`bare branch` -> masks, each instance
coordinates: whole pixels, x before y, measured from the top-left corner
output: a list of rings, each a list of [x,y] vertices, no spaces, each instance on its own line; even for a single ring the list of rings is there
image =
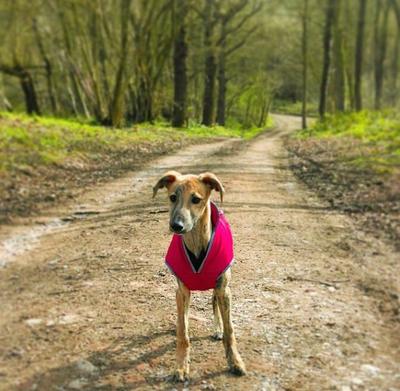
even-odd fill
[[[247,0],[238,0],[227,12],[223,13],[217,13],[217,16],[221,18],[222,19],[222,23],[227,23],[237,14],[245,7],[248,2]]]
[[[229,55],[244,45],[248,39],[252,34],[258,30],[259,26],[255,26],[246,33],[243,39],[233,46],[225,51],[225,55],[227,56]]]
[[[237,31],[244,26],[244,24],[262,9],[264,3],[260,2],[256,4],[250,12],[245,15],[244,16],[237,24],[237,25],[232,27],[229,29],[227,29],[226,34],[227,35],[231,34]]]

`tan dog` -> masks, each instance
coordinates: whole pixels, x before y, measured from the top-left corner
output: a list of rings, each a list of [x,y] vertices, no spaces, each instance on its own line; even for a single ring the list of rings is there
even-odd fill
[[[183,241],[187,249],[198,258],[205,252],[211,239],[212,231],[210,197],[212,189],[218,191],[223,201],[224,188],[218,178],[213,173],[205,173],[198,175],[183,175],[174,171],[169,171],[159,179],[153,190],[153,198],[160,188],[167,187],[170,206],[170,228],[172,232],[177,233],[183,236]],[[223,339],[227,361],[231,372],[237,375],[246,375],[246,370],[244,364],[238,352],[231,317],[231,293],[229,285],[231,274],[229,267],[218,279],[213,292],[213,305],[215,332],[214,339]],[[179,381],[183,381],[189,377],[189,359],[190,345],[188,328],[189,310],[191,291],[178,279],[178,288],[176,293],[177,311],[177,367],[174,378]]]

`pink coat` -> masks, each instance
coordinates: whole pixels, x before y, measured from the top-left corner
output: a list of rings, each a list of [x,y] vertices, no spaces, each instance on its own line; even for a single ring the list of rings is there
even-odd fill
[[[165,258],[166,264],[173,274],[190,290],[207,290],[215,288],[217,280],[231,265],[234,258],[233,245],[233,241],[230,227],[222,211],[218,209],[214,203],[211,203],[211,216],[212,224],[214,228],[205,258],[204,258],[198,271],[194,268],[186,249],[182,235],[174,234]]]

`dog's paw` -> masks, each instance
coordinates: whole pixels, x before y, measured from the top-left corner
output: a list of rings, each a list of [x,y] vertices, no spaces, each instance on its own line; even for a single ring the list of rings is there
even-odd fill
[[[185,370],[181,369],[177,369],[174,373],[172,377],[172,380],[175,382],[184,382],[189,380],[189,375]]]
[[[235,364],[231,365],[229,369],[232,374],[236,376],[244,376],[247,374],[245,366],[241,363],[242,364]]]
[[[223,338],[223,333],[221,332],[216,332],[212,335],[212,339],[218,341],[222,340]]]

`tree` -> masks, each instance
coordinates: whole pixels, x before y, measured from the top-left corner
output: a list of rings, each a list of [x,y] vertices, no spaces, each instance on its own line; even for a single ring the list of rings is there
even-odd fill
[[[157,92],[158,85],[163,76],[168,62],[171,58],[171,52],[173,49],[174,40],[173,29],[171,25],[171,13],[170,1],[160,0],[141,0],[136,2],[132,13],[130,19],[133,31],[133,45],[131,49],[133,54],[132,65],[131,82],[129,86],[129,92],[131,109],[128,118],[134,122],[140,122],[153,121],[155,116],[154,101],[154,97]]]
[[[252,8],[238,19],[234,25],[230,26],[229,25],[240,12],[245,8],[248,3],[248,0],[239,0],[236,2],[228,5],[224,11],[220,7],[217,11],[217,16],[220,27],[220,34],[217,45],[219,51],[218,62],[218,73],[217,77],[218,81],[217,110],[216,123],[222,126],[225,126],[226,106],[227,83],[226,68],[226,63],[229,56],[237,50],[241,48],[251,36],[257,27],[251,29],[240,39],[229,47],[228,46],[228,37],[234,34],[237,35],[239,30],[243,28],[247,21],[260,11],[263,3],[259,2],[254,3]]]
[[[354,73],[355,77],[354,87],[355,107],[356,111],[362,110],[362,93],[361,89],[363,66],[364,37],[365,27],[366,12],[367,0],[359,0],[358,22],[357,27],[356,43],[355,64],[355,69]]]
[[[26,110],[28,114],[35,114],[40,115],[41,113],[38,102],[37,97],[36,91],[31,73],[28,68],[18,64],[14,66],[8,66],[0,63],[0,71],[8,75],[13,76],[18,78],[20,85],[24,95],[25,100]]]
[[[186,40],[186,17],[188,10],[188,5],[187,0],[175,0],[174,5],[175,6],[174,13],[174,23],[179,25],[174,42],[173,65],[174,63],[174,96],[172,120],[172,125],[178,127],[184,126],[186,118],[187,96],[187,64],[188,48]]]
[[[380,0],[376,0],[376,5],[374,27],[374,41],[375,45],[374,50],[375,54],[374,75],[375,85],[374,108],[377,110],[381,109],[382,99],[382,94],[384,75],[384,63],[386,54],[387,40],[388,26],[389,4],[387,0],[382,1]],[[383,7],[383,18],[381,15],[382,5]]]
[[[210,126],[214,123],[215,107],[215,95],[216,73],[217,68],[216,59],[215,48],[213,40],[214,29],[217,21],[215,13],[216,12],[214,0],[205,0],[204,10],[202,14],[204,22],[204,46],[206,51],[205,62],[204,84],[203,103],[203,107],[202,124],[206,126]]]
[[[305,129],[307,128],[307,94],[308,72],[308,24],[309,4],[309,0],[303,0],[302,25],[302,49],[303,71],[302,75],[303,79],[302,90],[302,128]]]
[[[62,45],[64,49],[63,57],[62,59],[68,71],[67,73],[69,77],[68,82],[69,83],[68,87],[73,111],[75,115],[79,115],[83,114],[87,117],[91,116],[87,107],[83,92],[79,83],[79,72],[77,68],[77,64],[74,60],[73,46],[72,41],[72,30],[68,25],[66,9],[63,7],[61,2],[57,1],[54,7],[57,13],[59,22],[60,22],[62,33]]]
[[[391,61],[391,83],[390,100],[390,104],[394,107],[396,106],[398,98],[398,93],[397,89],[398,81],[398,74],[400,51],[400,8],[399,4],[397,0],[391,0],[390,3],[394,11],[397,23],[395,35],[395,38],[393,42],[393,52],[392,50],[393,55]]]
[[[57,102],[54,85],[53,80],[53,67],[44,45],[38,26],[37,19],[33,19],[33,28],[36,38],[37,45],[41,56],[44,63],[44,67],[46,74],[47,86],[50,104],[51,104],[52,114],[56,114],[58,110],[57,106]]]
[[[124,113],[123,108],[123,99],[125,90],[124,81],[124,77],[127,57],[128,39],[128,19],[127,14],[129,16],[131,0],[121,0],[120,6],[121,18],[121,46],[120,59],[117,72],[116,77],[109,115],[110,125],[117,127],[122,127]]]
[[[323,40],[323,64],[320,91],[319,114],[322,119],[325,115],[326,107],[326,102],[328,90],[329,73],[330,69],[331,57],[332,32],[332,28],[335,16],[335,0],[328,0],[325,13],[325,20]]]
[[[343,58],[345,94],[348,98],[347,102],[350,110],[355,110],[355,99],[354,94],[355,90],[354,85],[354,67],[355,45],[354,39],[356,20],[356,16],[351,3],[347,1],[341,1],[341,7],[343,10],[341,15],[343,19],[341,34],[342,38],[342,48]]]
[[[392,87],[390,93],[390,103],[392,107],[396,106],[398,97],[398,72],[400,52],[400,23],[397,27],[396,38],[393,43],[394,47],[393,50],[393,54],[391,62],[391,85]]]
[[[335,109],[339,111],[345,111],[345,72],[343,38],[343,34],[341,22],[341,10],[342,0],[336,0],[335,5],[335,17],[333,31],[334,38],[333,39],[334,79],[335,105]]]
[[[227,85],[226,71],[226,67],[227,33],[227,25],[231,16],[228,12],[227,14],[221,16],[221,23],[220,42],[218,72],[218,84],[217,107],[217,114],[216,121],[218,125],[225,126],[226,99]]]

